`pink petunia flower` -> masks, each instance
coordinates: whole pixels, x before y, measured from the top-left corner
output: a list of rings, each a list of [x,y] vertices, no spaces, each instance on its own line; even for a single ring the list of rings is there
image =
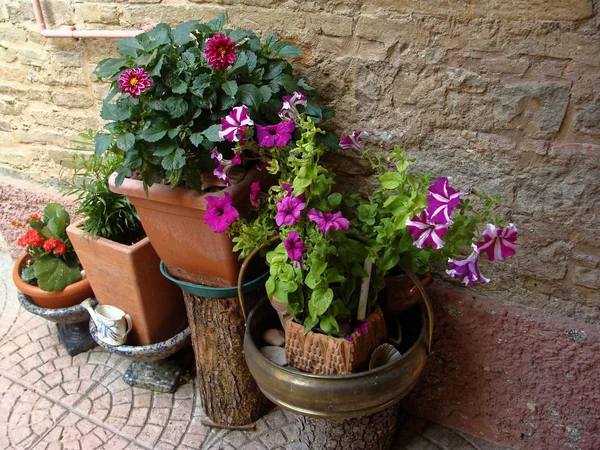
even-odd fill
[[[292,261],[301,262],[305,250],[305,246],[299,235],[296,231],[291,231],[288,238],[286,238],[283,242],[287,252],[288,256]]]
[[[479,253],[485,253],[490,261],[500,260],[504,260],[509,257],[514,255],[520,246],[516,241],[518,237],[518,228],[512,223],[503,229],[492,224],[488,224],[486,230],[483,234],[484,241],[475,243]]]
[[[261,191],[260,184],[258,181],[251,183],[250,202],[252,206],[257,207],[259,206],[258,199],[261,198],[267,197],[267,195]]]
[[[417,248],[424,249],[428,244],[435,250],[439,249],[444,246],[443,237],[448,231],[448,225],[444,224],[434,224],[429,221],[426,211],[423,211],[421,216],[416,216],[406,222],[408,231],[413,235],[414,240],[414,244]]]
[[[472,254],[466,259],[461,261],[455,260],[449,258],[448,262],[450,267],[451,268],[445,271],[452,277],[459,277],[466,286],[472,286],[477,282],[484,283],[488,283],[490,280],[484,277],[481,273],[479,267],[479,259],[480,255],[476,245],[472,243],[473,250]]]
[[[354,130],[351,134],[345,137],[340,140],[340,147],[345,150],[354,149],[363,153],[365,150],[361,136],[361,134],[367,135],[366,131]]]
[[[305,208],[305,204],[299,197],[287,196],[277,202],[277,206],[278,212],[275,218],[277,226],[285,225],[288,226],[293,226],[300,219],[301,211]]]
[[[282,108],[277,114],[284,120],[295,120],[299,118],[300,114],[297,108],[298,104],[306,108],[307,106],[307,100],[303,93],[299,92],[295,92],[290,96],[282,96],[283,104]]]
[[[225,192],[223,197],[209,196],[205,197],[207,201],[207,205],[206,214],[202,217],[208,227],[217,233],[221,233],[225,231],[231,223],[235,222],[239,217],[239,213],[236,208],[232,206],[232,199],[229,193]]]
[[[428,188],[430,192],[427,198],[428,202],[427,211],[430,222],[438,224],[451,224],[450,214],[460,201],[461,192],[448,186],[449,178],[442,177],[436,180],[433,185]]]
[[[221,119],[222,130],[218,133],[220,138],[228,140],[230,142],[238,142],[244,139],[246,126],[251,126],[255,124],[249,117],[247,107],[243,105],[233,108],[229,115]]]
[[[235,43],[228,37],[223,34],[218,34],[209,39],[206,44],[205,53],[207,64],[217,70],[223,70],[234,64],[237,53],[235,51]]]
[[[118,84],[120,85],[122,94],[129,93],[132,98],[136,98],[153,85],[152,81],[149,78],[149,73],[144,71],[144,69],[140,67],[141,68],[128,69],[118,77]]]
[[[363,336],[367,334],[368,332],[368,322],[365,318],[365,320],[358,320],[353,332],[345,337],[346,340],[352,342],[353,338],[352,333],[353,335],[354,331],[358,333],[359,336]]]
[[[329,212],[322,212],[313,208],[309,211],[308,216],[309,220],[317,224],[317,226],[321,232],[326,233],[331,229],[335,231],[343,231],[349,229],[349,221],[343,217],[341,210],[335,213]]]
[[[276,125],[264,126],[256,125],[258,142],[259,142],[259,147],[271,147],[275,146],[280,147],[285,147],[291,139],[291,134],[295,129],[295,122],[290,120],[291,121],[283,121]]]

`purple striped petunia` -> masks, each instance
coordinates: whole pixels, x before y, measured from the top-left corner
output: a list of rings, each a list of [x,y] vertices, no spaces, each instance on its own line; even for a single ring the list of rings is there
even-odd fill
[[[295,92],[290,96],[283,96],[283,105],[281,109],[278,114],[283,120],[288,119],[295,120],[299,118],[300,114],[297,108],[298,104],[306,108],[307,106],[307,100],[303,93],[299,92]]]
[[[490,261],[500,260],[504,260],[509,257],[514,255],[520,246],[516,241],[518,237],[518,228],[512,223],[503,229],[492,224],[488,224],[486,230],[483,234],[484,241],[475,243],[479,253],[485,253]]]
[[[255,124],[249,117],[247,107],[244,105],[233,108],[229,115],[221,119],[222,130],[218,132],[220,139],[225,139],[231,142],[238,142],[245,137],[245,132],[246,126],[251,126]]]
[[[427,211],[430,223],[442,224],[446,225],[452,223],[450,216],[453,209],[457,206],[460,201],[461,192],[448,186],[449,178],[442,177],[435,181],[433,185],[429,187],[430,193],[427,198],[428,202]]]
[[[480,255],[476,245],[472,243],[473,251],[467,259],[461,261],[450,259],[448,261],[450,267],[451,268],[445,271],[452,277],[459,277],[461,281],[467,286],[472,286],[477,282],[484,283],[488,283],[489,279],[485,278],[481,273],[479,266],[479,261]]]
[[[413,235],[414,240],[414,244],[417,248],[424,249],[428,244],[435,250],[439,249],[444,246],[443,236],[448,232],[448,225],[431,223],[428,219],[426,211],[423,211],[421,216],[416,216],[406,222],[408,231]]]
[[[350,149],[354,149],[361,152],[361,153],[365,151],[362,141],[361,134],[367,135],[366,131],[354,130],[351,134],[345,137],[340,140],[340,147],[346,150]]]

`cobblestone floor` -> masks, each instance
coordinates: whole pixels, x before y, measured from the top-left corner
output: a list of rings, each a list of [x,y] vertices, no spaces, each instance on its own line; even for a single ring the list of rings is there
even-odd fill
[[[173,394],[163,394],[130,387],[121,380],[131,361],[98,348],[74,357],[69,357],[59,342],[55,325],[28,313],[19,306],[11,276],[13,262],[0,235],[0,448],[5,449],[193,449],[237,449],[254,450],[277,449],[297,450],[306,448],[295,441],[295,415],[276,408],[257,422],[255,431],[247,432],[211,429],[200,424],[205,417],[193,381],[183,385]],[[501,448],[407,415],[401,422],[394,446],[395,449],[418,450],[446,449],[497,450]]]

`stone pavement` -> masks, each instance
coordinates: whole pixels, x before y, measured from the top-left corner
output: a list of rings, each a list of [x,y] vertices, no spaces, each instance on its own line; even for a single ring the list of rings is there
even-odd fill
[[[0,234],[0,449],[166,449],[235,449],[256,450],[275,449],[298,450],[306,448],[295,441],[295,416],[276,407],[256,424],[256,431],[247,432],[211,429],[202,425],[201,420],[206,419],[192,379],[173,394],[157,393],[128,386],[121,378],[131,361],[99,348],[73,357],[69,357],[59,342],[55,325],[28,313],[19,306],[11,276],[13,262]],[[404,416],[393,448],[410,450],[459,449],[500,450],[496,446],[410,416]]]

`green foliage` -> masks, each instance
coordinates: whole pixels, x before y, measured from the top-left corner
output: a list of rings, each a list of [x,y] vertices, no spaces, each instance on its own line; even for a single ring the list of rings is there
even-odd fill
[[[28,219],[29,228],[38,232],[45,240],[54,239],[64,243],[65,247],[64,254],[57,254],[52,251],[46,252],[43,247],[26,247],[30,256],[29,265],[22,271],[21,276],[23,280],[31,284],[37,284],[39,288],[45,291],[61,291],[68,285],[81,280],[79,261],[65,232],[70,222],[70,217],[61,204],[50,204],[45,207],[41,220]]]
[[[292,66],[284,59],[299,56],[302,50],[286,41],[279,41],[273,33],[262,44],[254,31],[224,29],[224,15],[210,22],[190,21],[172,29],[166,24],[158,24],[152,31],[119,41],[118,46],[120,57],[102,60],[93,73],[99,78],[111,82],[112,88],[103,105],[101,116],[108,121],[104,132],[95,136],[95,149],[98,156],[109,150],[125,157],[118,170],[117,186],[134,171],[141,172],[145,188],[162,179],[174,187],[181,184],[196,188],[201,173],[213,170],[214,166],[208,155],[215,145],[226,146],[219,137],[220,121],[234,106],[244,104],[249,107],[251,116],[256,123],[274,122],[281,104],[281,98],[301,88],[310,99],[316,97],[313,91],[304,81],[293,76]],[[228,36],[236,43],[237,57],[233,65],[223,70],[215,70],[207,65],[204,53],[206,41],[220,32]],[[124,69],[141,67],[150,74],[153,86],[135,99],[126,94],[113,99],[120,91],[117,80]],[[311,106],[307,112],[315,123],[332,116],[332,108],[322,108],[311,99]]]
[[[144,233],[136,212],[125,196],[110,191],[108,182],[109,178],[124,162],[124,157],[115,153],[107,152],[100,156],[94,154],[94,133],[90,130],[80,134],[80,140],[74,141],[76,145],[72,150],[87,151],[88,155],[78,155],[74,157],[71,176],[67,177],[65,171],[61,171],[61,179],[63,183],[63,190],[66,194],[75,196],[79,205],[77,213],[85,218],[82,228],[84,232],[94,238],[101,237],[128,245],[136,242],[143,237]],[[120,136],[121,142],[117,144],[123,149],[130,146],[133,134]]]

